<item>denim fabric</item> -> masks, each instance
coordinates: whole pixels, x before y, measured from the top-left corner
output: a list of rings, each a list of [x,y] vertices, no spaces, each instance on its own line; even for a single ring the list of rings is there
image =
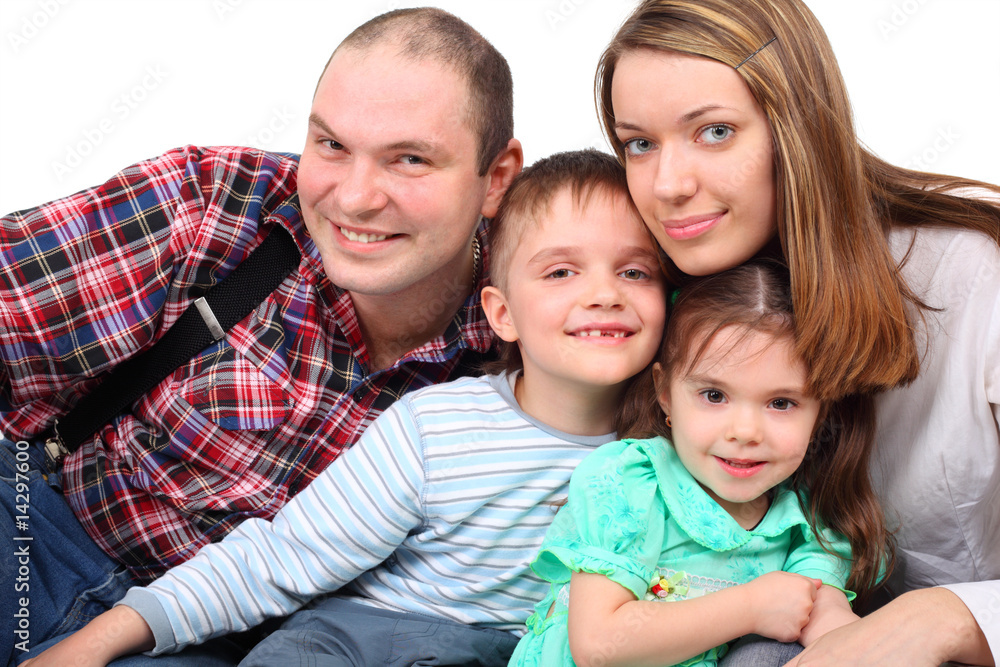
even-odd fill
[[[15,442],[3,438],[0,442],[0,492],[3,508],[0,517],[2,541],[0,611],[3,621],[0,638],[0,664],[7,665],[27,656],[24,649],[32,649],[49,638],[76,630],[121,598],[133,582],[128,572],[105,555],[86,534],[61,494],[59,473],[49,473],[41,443]]]
[[[737,641],[731,648],[729,652],[720,663],[720,667],[781,667],[801,652],[804,648],[796,642],[784,643],[756,635],[747,635]]]
[[[509,632],[473,626],[419,614],[383,610],[331,596],[291,615],[281,628],[265,639],[240,663],[240,667],[264,667],[279,664],[283,667],[343,667],[365,665],[383,665],[401,667],[411,665],[459,665],[489,667],[506,667],[519,638]]]

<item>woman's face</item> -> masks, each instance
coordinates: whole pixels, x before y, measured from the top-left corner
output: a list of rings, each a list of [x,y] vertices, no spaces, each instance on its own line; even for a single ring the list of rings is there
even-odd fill
[[[768,120],[735,69],[717,61],[665,51],[641,50],[625,54],[618,62],[611,85],[617,137],[624,148],[629,188],[646,224],[677,267],[689,275],[708,275],[739,265],[759,252],[776,235],[775,192],[771,131]]]

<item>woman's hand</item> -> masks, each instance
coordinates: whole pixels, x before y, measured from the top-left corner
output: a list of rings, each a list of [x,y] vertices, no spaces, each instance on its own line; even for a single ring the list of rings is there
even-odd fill
[[[80,630],[34,657],[22,663],[21,667],[103,667],[117,657],[153,649],[155,642],[152,632],[143,618],[131,608],[122,605],[113,608],[97,617]]]
[[[995,667],[986,639],[971,613],[961,600],[949,590],[941,588],[928,588],[907,593],[867,616],[827,633],[788,663],[785,667],[821,667],[846,665],[878,667],[885,665],[906,665],[910,667],[936,667],[948,661]]]

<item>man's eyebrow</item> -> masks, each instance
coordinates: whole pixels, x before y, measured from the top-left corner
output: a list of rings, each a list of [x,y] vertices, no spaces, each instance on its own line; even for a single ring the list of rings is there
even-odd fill
[[[405,140],[385,146],[383,150],[390,151],[403,151],[427,154],[435,152],[437,147],[434,143],[417,140]]]
[[[334,134],[333,131],[325,122],[320,116],[315,113],[311,113],[309,117],[309,123],[316,126],[325,133],[330,135]]]

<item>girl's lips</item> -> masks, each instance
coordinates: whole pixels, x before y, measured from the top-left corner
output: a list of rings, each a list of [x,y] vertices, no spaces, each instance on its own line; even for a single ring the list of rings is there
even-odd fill
[[[711,228],[723,217],[724,213],[719,213],[710,217],[700,216],[679,220],[664,221],[662,224],[666,233],[671,239],[678,240],[687,240],[698,236],[706,232]]]
[[[734,459],[727,459],[716,456],[716,459],[725,472],[735,477],[744,478],[750,477],[758,473],[766,464],[766,462],[760,461],[749,461]]]

